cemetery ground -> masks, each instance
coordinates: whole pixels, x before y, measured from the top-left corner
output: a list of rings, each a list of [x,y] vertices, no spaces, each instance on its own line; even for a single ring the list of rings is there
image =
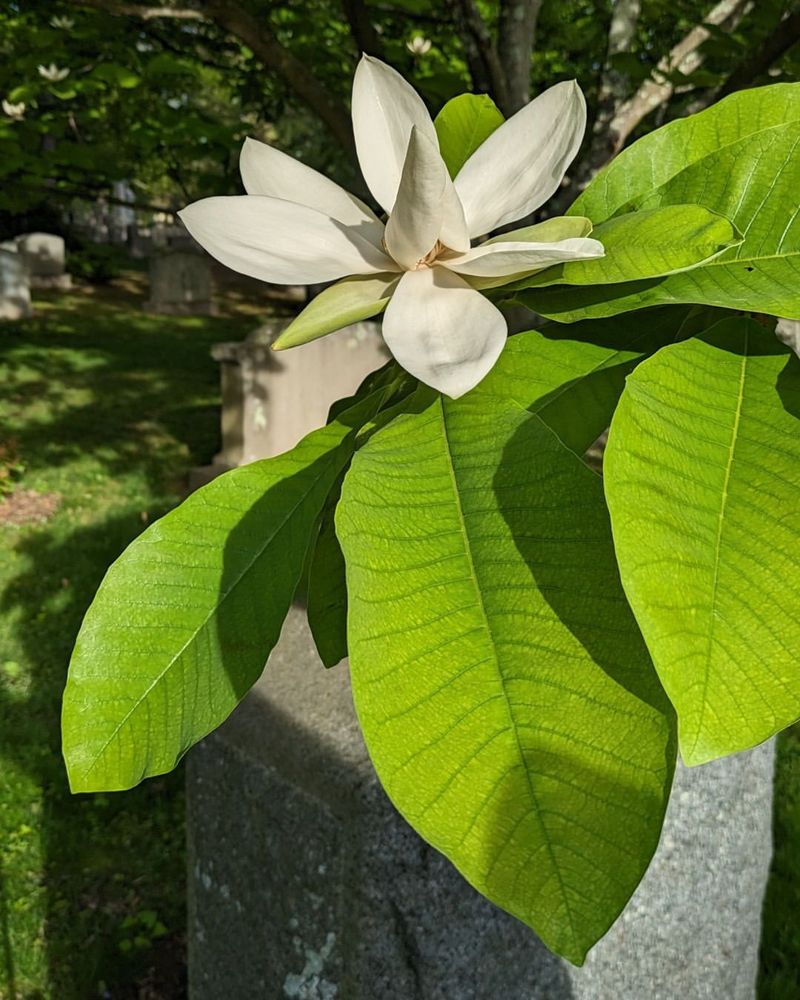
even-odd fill
[[[179,501],[188,468],[208,461],[219,444],[219,372],[208,353],[212,342],[242,338],[261,314],[227,296],[221,318],[153,316],[142,312],[143,284],[132,274],[125,288],[40,294],[34,320],[0,325],[0,427],[5,440],[13,440],[16,467],[25,466],[12,494],[11,519],[28,523],[7,523],[11,504],[0,504],[0,998],[75,1000],[104,995],[114,998],[177,998],[184,995],[184,847],[182,771],[124,794],[70,796],[59,748],[59,709],[69,655],[79,623],[108,565],[145,526]]]
[[[141,311],[145,290],[141,275],[127,273],[115,286],[39,294],[34,319],[0,325],[0,425],[7,469],[16,480],[10,502],[0,503],[0,999],[76,1000],[104,996],[116,1000],[175,1000],[185,995],[184,947],[185,897],[182,771],[122,794],[70,796],[59,749],[59,708],[69,655],[81,619],[108,565],[143,528],[179,501],[189,467],[209,462],[219,443],[219,372],[209,353],[212,343],[243,338],[270,307],[228,289],[218,318],[154,316]],[[796,1000],[800,993],[800,732],[796,728],[780,739],[776,793],[775,860],[766,904],[760,996],[766,1000]]]

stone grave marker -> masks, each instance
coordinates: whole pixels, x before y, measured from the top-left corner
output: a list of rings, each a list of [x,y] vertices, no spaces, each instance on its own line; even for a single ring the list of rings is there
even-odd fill
[[[218,1000],[219,996],[371,1000],[755,1000],[762,899],[771,855],[773,744],[698,768],[679,767],[661,843],[651,867],[621,918],[578,970],[550,954],[531,931],[478,895],[443,857],[421,840],[392,807],[375,776],[353,712],[346,662],[329,671],[319,663],[302,608],[294,607],[260,681],[227,723],[189,754],[189,971],[191,1000]]]
[[[222,401],[222,446],[211,465],[193,470],[189,487],[196,488],[220,473],[236,466],[281,453],[291,448],[308,432],[325,424],[330,404],[354,391],[366,375],[383,365],[390,357],[375,322],[358,323],[331,335],[287,351],[273,352],[270,346],[287,324],[288,320],[270,320],[255,330],[243,341],[217,344],[212,350],[212,355],[221,365]]]
[[[213,315],[215,311],[213,300],[213,287],[210,261],[207,256],[190,251],[179,250],[155,254],[150,260],[149,276],[150,282],[150,297],[143,307],[150,312],[174,315]]]
[[[16,241],[19,252],[25,261],[29,271],[31,289],[69,289],[72,285],[72,278],[65,270],[65,245],[62,237],[54,234],[35,232],[20,235]]]
[[[29,274],[24,258],[16,251],[3,248],[0,251],[0,319],[16,320],[32,315]]]

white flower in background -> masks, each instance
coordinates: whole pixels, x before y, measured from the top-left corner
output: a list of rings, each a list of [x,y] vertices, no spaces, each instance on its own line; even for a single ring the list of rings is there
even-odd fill
[[[489,372],[503,348],[508,331],[503,315],[477,288],[500,285],[559,262],[602,256],[603,246],[578,229],[576,237],[536,243],[535,227],[512,232],[472,248],[470,240],[534,211],[555,192],[580,145],[586,127],[585,100],[575,82],[561,83],[546,91],[489,135],[452,180],[441,157],[434,125],[419,95],[397,72],[378,60],[364,55],[355,74],[352,105],[355,139],[360,165],[370,191],[389,216],[385,225],[365,204],[317,172],[272,147],[247,139],[239,160],[246,196],[209,198],[189,206],[179,214],[192,236],[223,264],[252,277],[279,284],[323,283],[350,275],[314,299],[275,343],[278,348],[295,346],[385,310],[383,337],[398,362],[419,380],[455,398],[470,390]]]
[[[2,102],[2,109],[5,115],[14,120],[22,120],[24,117],[26,106],[25,102],[12,103],[4,99]]]
[[[44,79],[50,82],[59,82],[63,80],[68,76],[70,72],[69,68],[59,68],[52,63],[48,66],[39,65],[38,68],[39,75]]]
[[[69,31],[74,27],[74,20],[67,16],[53,16],[50,22],[51,26],[57,29]]]
[[[406,44],[407,49],[415,56],[423,56],[430,51],[432,44],[430,40],[420,35],[416,35],[409,41]]]

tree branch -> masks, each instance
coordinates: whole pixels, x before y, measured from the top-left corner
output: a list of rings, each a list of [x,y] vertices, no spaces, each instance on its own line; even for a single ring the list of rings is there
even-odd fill
[[[306,64],[283,46],[263,19],[256,18],[237,0],[205,0],[194,10],[171,7],[143,7],[120,0],[79,0],[81,5],[115,15],[136,17],[147,20],[158,17],[209,20],[248,46],[266,69],[273,71],[317,114],[340,144],[353,157],[354,145],[349,115],[343,103],[331,95],[328,89],[311,72]]]
[[[474,45],[484,70],[484,74],[490,85],[489,92],[505,115],[510,114],[510,101],[504,69],[494,40],[478,8],[476,0],[454,0],[466,33]]]
[[[538,19],[543,0],[502,0],[499,15],[497,48],[501,66],[504,70],[507,91],[506,102],[507,106],[503,109],[506,115],[514,114],[530,101],[531,62],[535,39]]]
[[[372,55],[379,58],[383,58],[383,45],[372,23],[368,9],[362,0],[342,0],[342,5],[349,24],[353,38],[359,51]]]
[[[201,11],[189,8],[178,8],[171,6],[165,6],[145,7],[132,3],[123,2],[123,0],[79,0],[80,6],[90,7],[117,16],[130,16],[145,20],[160,18],[167,18],[185,20],[202,20],[206,17]]]
[[[711,35],[708,27],[735,23],[736,19],[744,13],[752,0],[720,0],[708,14],[702,24],[695,26],[658,64],[652,77],[644,82],[632,97],[622,103],[616,111],[608,125],[606,140],[610,155],[616,154],[622,147],[629,136],[646,116],[670,99],[676,86],[667,78],[676,73],[688,75],[695,71],[703,62],[703,56],[698,50]]]

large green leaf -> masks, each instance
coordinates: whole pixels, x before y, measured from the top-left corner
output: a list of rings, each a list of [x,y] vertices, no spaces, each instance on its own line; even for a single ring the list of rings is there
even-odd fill
[[[768,331],[746,318],[725,320],[703,337],[670,346],[639,366],[629,380],[614,418],[605,460],[605,484],[623,583],[663,683],[678,712],[681,752],[687,763],[696,764],[755,745],[800,717],[800,362]]]
[[[800,83],[774,85],[742,91],[728,97],[703,112],[676,120],[648,134],[620,153],[587,187],[568,210],[568,214],[588,216],[597,224],[628,208],[626,206],[664,184],[687,167],[723,152],[744,139],[800,119]]]
[[[404,816],[484,894],[534,928],[548,946],[578,964],[619,913],[643,873],[657,843],[675,759],[672,716],[619,583],[600,479],[563,445],[539,417],[513,402],[473,393],[456,402],[418,395],[417,411],[400,416],[360,449],[345,479],[336,522],[347,565],[351,675],[356,706],[370,753],[386,790]]]
[[[541,331],[529,331],[512,337],[491,373],[473,392],[473,398],[484,398],[502,406],[511,399],[536,413],[570,450],[581,456],[609,424],[626,376],[642,358],[660,347],[709,324],[702,310],[679,307],[644,311],[621,319],[585,322],[567,328],[553,323]],[[333,666],[347,655],[346,619],[347,599],[344,561],[329,512],[339,492],[330,494],[310,566],[307,603],[308,619],[320,657],[326,666]],[[364,386],[373,390],[380,384],[388,386],[396,375],[391,365],[369,377]]]
[[[523,302],[540,313],[567,323],[581,318],[612,315],[659,303],[701,303],[800,319],[800,214],[797,210],[797,192],[800,188],[800,84],[775,86],[733,95],[713,109],[669,125],[636,143],[600,174],[570,209],[571,214],[588,215],[596,223],[624,210],[661,208],[688,202],[699,203],[731,220],[744,237],[742,242],[699,268],[662,278],[585,288],[554,288],[522,294]]]
[[[565,263],[548,268],[513,284],[512,289],[542,287],[558,284],[583,285],[626,282],[634,279],[655,277],[690,269],[718,255],[742,239],[728,220],[704,207],[692,204],[679,204],[674,206],[627,213],[604,222],[592,231],[592,237],[603,243],[605,257]]]
[[[120,790],[173,767],[188,749],[225,719],[258,677],[278,636],[302,572],[307,550],[325,499],[352,455],[358,429],[384,398],[381,390],[325,428],[311,434],[289,453],[233,470],[204,487],[142,534],[110,568],[82,625],[71,661],[63,708],[63,747],[73,791]]]
[[[439,141],[440,150],[451,177],[455,177],[465,162],[472,154],[504,121],[503,116],[490,97],[484,95],[463,94],[448,101],[437,116],[434,123]]]
[[[682,307],[666,308],[662,307],[619,318],[579,323],[566,328],[558,324],[549,324],[540,330],[531,330],[511,337],[493,370],[471,393],[474,398],[492,398],[499,404],[510,399],[537,414],[568,448],[581,455],[609,425],[627,375],[642,359],[664,345],[706,328],[712,311]]]

